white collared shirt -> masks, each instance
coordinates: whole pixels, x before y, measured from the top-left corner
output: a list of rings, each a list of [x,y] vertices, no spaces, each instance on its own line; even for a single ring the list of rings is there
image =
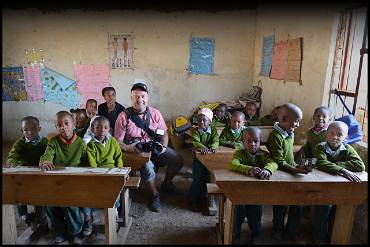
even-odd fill
[[[198,132],[199,130],[200,134],[203,134],[205,132],[211,134],[212,133],[211,126],[208,126],[207,130],[205,131],[202,129],[198,127]]]
[[[33,141],[29,140],[26,136],[25,138],[25,142],[27,143],[31,143],[33,145],[37,145],[41,140],[42,139],[40,135],[38,135],[38,137],[34,140]]]
[[[105,137],[102,142],[98,140],[95,136],[95,135],[93,136],[91,141],[100,143],[101,144],[105,147],[105,146],[107,142],[111,136],[109,133],[105,136]]]
[[[231,133],[235,136],[239,135],[241,131],[242,132],[246,127],[247,126],[242,126],[237,130],[233,130],[235,129],[230,128]]]
[[[345,151],[346,149],[344,144],[342,142],[341,144],[338,148],[337,150],[332,150],[332,149],[329,144],[328,144],[326,140],[325,142],[321,142],[319,145],[323,146],[328,154],[334,158],[338,156],[339,155],[341,151]]]
[[[285,139],[290,136],[293,138],[294,138],[294,133],[292,133],[290,134],[283,129],[279,126],[279,122],[275,122],[274,126],[273,126],[275,130],[279,132],[282,136]]]

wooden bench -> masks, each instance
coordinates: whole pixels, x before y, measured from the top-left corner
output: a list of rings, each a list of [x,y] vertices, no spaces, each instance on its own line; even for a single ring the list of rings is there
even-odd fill
[[[131,171],[134,172],[135,172],[144,166],[147,161],[148,163],[148,161],[150,157],[150,152],[148,153],[136,153],[124,152],[122,149],[123,162],[124,166],[131,167]]]
[[[131,190],[139,188],[141,177],[134,177],[130,176],[126,181],[125,186],[123,189],[122,208],[122,222],[120,219],[121,226],[126,227],[132,224],[132,217],[129,217],[129,214],[132,202],[132,194]]]

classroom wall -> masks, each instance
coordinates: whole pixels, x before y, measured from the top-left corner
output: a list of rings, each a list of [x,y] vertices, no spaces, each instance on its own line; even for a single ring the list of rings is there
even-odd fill
[[[247,91],[252,84],[255,34],[255,10],[247,10],[220,12],[190,11],[165,12],[124,10],[92,11],[77,10],[41,11],[34,9],[13,10],[3,9],[3,65],[26,65],[25,49],[44,49],[45,65],[73,79],[73,64],[101,64],[108,63],[108,33],[132,33],[134,48],[134,70],[111,70],[111,81],[117,92],[117,101],[127,107],[130,103],[130,88],[135,78],[147,80],[150,93],[150,104],[160,109],[167,120],[181,114],[188,115],[203,100],[211,101],[236,99],[243,91]],[[44,135],[54,130],[53,117],[58,110],[70,110],[63,106],[46,102],[3,102],[3,141],[12,141],[20,136],[20,119],[27,115],[34,115],[40,118]],[[215,38],[215,58],[214,67],[215,75],[189,75],[187,71],[189,56],[189,38],[192,33],[194,36]]]
[[[334,19],[335,14],[339,6],[311,5],[288,6],[280,6],[276,5],[258,6],[256,17],[256,33],[254,67],[253,81],[261,80],[263,89],[262,100],[262,108],[261,115],[269,114],[275,106],[290,102],[299,106],[303,112],[303,118],[300,128],[296,130],[296,142],[300,144],[304,142],[306,132],[311,125],[311,121],[314,108],[321,105],[323,96],[324,86]],[[264,76],[260,76],[262,43],[264,36],[275,34],[275,42],[282,40],[292,39],[296,38],[303,37],[303,57],[301,74],[302,86],[297,82],[289,82],[283,83],[283,80],[275,80]]]

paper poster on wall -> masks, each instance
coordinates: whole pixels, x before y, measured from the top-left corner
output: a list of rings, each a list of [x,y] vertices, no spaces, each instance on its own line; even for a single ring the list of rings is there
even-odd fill
[[[108,37],[109,56],[110,66],[112,69],[121,68],[133,68],[133,44],[132,35],[128,34],[109,34]]]
[[[27,92],[26,92],[24,79],[23,72],[23,68],[21,67],[3,67],[2,70],[2,100],[5,101],[26,101],[27,99]]]
[[[287,72],[285,78],[284,78],[286,81],[299,82],[301,83],[301,75],[302,55],[302,38],[296,38],[288,41],[287,63]]]
[[[76,82],[73,80],[51,69],[46,67],[42,67],[41,71],[41,75],[43,86],[44,95],[44,100],[65,106],[69,108],[77,108],[79,102],[78,101],[79,98],[78,93],[76,86]]]
[[[275,37],[276,36],[273,35],[269,36],[263,37],[263,41],[261,59],[261,68],[260,75],[263,76],[267,76],[267,78],[270,74],[272,61],[273,49],[274,45]]]
[[[32,65],[37,64],[43,63],[44,62],[44,58],[43,51],[42,49],[36,50],[38,49],[33,49],[29,51],[29,50],[26,49],[25,51],[27,62],[27,63]]]
[[[213,74],[214,70],[214,52],[215,40],[211,38],[203,38],[191,37],[190,41],[189,68],[189,72],[195,74]]]
[[[44,96],[44,95],[41,82],[40,65],[35,65],[33,66],[27,66],[23,67],[23,71],[25,83],[25,86],[27,94],[27,100],[30,101],[35,101],[42,100]]]
[[[287,53],[288,41],[280,41],[275,44],[274,47],[272,59],[272,66],[270,76],[271,79],[274,79],[283,80],[285,77],[287,69]]]
[[[102,89],[105,87],[111,86],[110,81],[110,74],[109,65],[104,64],[102,65],[92,65],[94,64],[87,65],[83,65],[74,65],[74,70],[77,86],[78,91],[82,97],[84,102],[80,106],[85,107],[84,103],[91,98],[96,100],[99,104],[104,102],[104,98],[102,96]]]

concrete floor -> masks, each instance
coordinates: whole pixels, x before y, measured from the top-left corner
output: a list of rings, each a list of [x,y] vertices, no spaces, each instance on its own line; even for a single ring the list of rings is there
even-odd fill
[[[179,150],[185,160],[185,164],[179,175],[174,178],[174,183],[182,190],[183,194],[178,196],[161,195],[161,211],[157,213],[149,210],[147,206],[146,193],[145,189],[141,187],[134,191],[132,207],[130,213],[133,220],[131,227],[126,239],[122,244],[217,244],[215,225],[217,221],[216,216],[205,216],[200,213],[196,213],[189,210],[186,200],[186,194],[190,186],[192,179],[191,163],[192,159],[190,149]],[[271,238],[270,234],[272,226],[272,206],[264,206],[262,220],[262,237],[259,242],[261,244],[293,244],[286,241],[277,241]],[[104,238],[103,228],[104,216],[102,208],[95,210],[95,222],[94,231],[92,235],[84,239],[84,244],[104,244]],[[18,235],[24,240],[26,244],[53,244],[54,238],[53,232],[51,231],[36,242],[30,242],[27,238],[31,230],[21,222],[16,212],[16,220]],[[300,229],[300,244],[312,244],[311,237],[311,232],[312,226],[311,221],[302,217]],[[245,222],[242,229],[241,244],[248,244],[249,230]],[[165,169],[160,167],[156,181],[158,188],[163,180]],[[368,244],[360,242],[354,231],[352,235],[351,244]],[[3,160],[10,148],[8,143],[3,146]]]

